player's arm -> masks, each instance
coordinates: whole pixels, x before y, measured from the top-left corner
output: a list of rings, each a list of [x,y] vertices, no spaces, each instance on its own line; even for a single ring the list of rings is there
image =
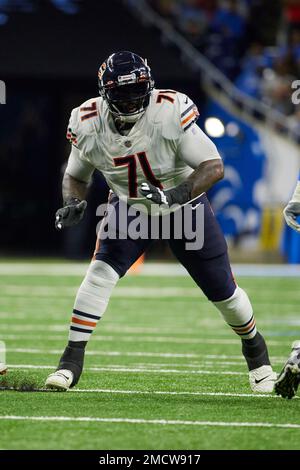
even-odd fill
[[[159,189],[148,183],[143,183],[141,187],[141,193],[158,204],[167,204],[170,206],[173,204],[183,204],[196,197],[209,189],[217,182],[223,178],[224,174],[224,169],[222,160],[214,144],[195,123],[183,135],[180,140],[178,151],[179,158],[194,169],[191,175],[182,183],[176,187],[165,191]]]
[[[62,185],[62,190],[63,200],[66,201],[76,198],[76,199],[83,200],[86,198],[88,186],[88,183],[81,181],[76,178],[75,178],[66,172],[64,174]]]
[[[55,225],[58,230],[60,230],[66,227],[74,225],[80,222],[84,214],[87,205],[86,198],[88,187],[94,168],[91,164],[80,158],[80,152],[76,147],[72,146],[71,154],[70,154],[67,167],[63,179],[62,185],[63,207],[56,212],[56,216]]]
[[[284,209],[283,213],[287,224],[292,228],[297,231],[300,232],[300,226],[296,220],[296,217],[300,215],[300,177],[299,180],[294,191],[294,193],[291,199],[287,205]]]
[[[224,177],[224,165],[215,145],[203,131],[195,124],[187,130],[182,137],[179,146],[180,158],[187,164],[194,169],[194,172],[188,177],[187,182],[190,188],[191,198],[195,198],[204,192],[208,191],[213,185]]]

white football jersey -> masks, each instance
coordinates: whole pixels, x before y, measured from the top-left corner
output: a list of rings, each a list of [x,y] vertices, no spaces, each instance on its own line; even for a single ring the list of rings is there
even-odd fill
[[[185,180],[201,162],[211,159],[220,158],[216,147],[206,135],[194,124],[199,116],[196,105],[184,94],[171,90],[162,90],[154,89],[151,95],[149,104],[141,118],[136,122],[127,135],[121,135],[117,130],[112,116],[105,100],[100,97],[90,99],[72,111],[68,127],[67,137],[76,148],[71,153],[66,171],[73,177],[88,182],[94,169],[101,171],[112,191],[129,203],[146,203],[147,207],[151,202],[139,194],[139,188],[142,182],[148,181],[155,185],[165,189],[173,188]]]

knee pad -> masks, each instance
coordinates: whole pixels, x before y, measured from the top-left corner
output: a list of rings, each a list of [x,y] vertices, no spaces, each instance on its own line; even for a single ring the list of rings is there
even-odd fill
[[[87,272],[85,278],[82,283],[81,287],[86,287],[89,291],[93,291],[97,296],[108,299],[111,292],[113,288],[116,284],[119,279],[118,273],[108,264],[100,260],[96,260],[91,262]]]
[[[256,327],[255,320],[253,314],[253,309],[247,294],[243,289],[237,286],[237,287],[234,293],[231,297],[227,299],[222,301],[214,302],[214,305],[217,307],[224,319],[238,335],[245,339],[249,339],[255,336],[256,332]]]
[[[75,309],[88,313],[103,315],[110,297],[111,293],[119,278],[118,274],[111,266],[104,262],[99,260],[96,260],[91,262],[85,277],[78,291],[75,302]]]

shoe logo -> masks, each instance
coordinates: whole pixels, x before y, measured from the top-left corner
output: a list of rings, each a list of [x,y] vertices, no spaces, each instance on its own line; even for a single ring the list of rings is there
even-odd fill
[[[59,375],[63,376],[66,380],[70,380],[68,379],[70,378],[65,375],[61,373]]]
[[[255,380],[255,384],[257,384],[268,378],[268,376],[264,377],[263,378],[258,380],[256,378]]]
[[[201,203],[199,203],[191,207],[193,209],[191,210],[196,210],[199,205],[200,207]]]

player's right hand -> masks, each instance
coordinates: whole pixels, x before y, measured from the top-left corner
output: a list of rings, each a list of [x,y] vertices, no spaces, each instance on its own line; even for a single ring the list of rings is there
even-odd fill
[[[296,217],[300,215],[300,202],[296,202],[290,201],[283,211],[283,214],[286,222],[290,227],[298,232],[300,232],[300,226],[298,222],[296,221]]]
[[[87,206],[87,201],[83,200],[81,201],[75,198],[73,198],[67,201],[66,200],[64,207],[57,210],[55,220],[55,228],[58,230],[62,230],[63,228],[72,226],[78,224],[81,220],[83,218],[84,212]]]

